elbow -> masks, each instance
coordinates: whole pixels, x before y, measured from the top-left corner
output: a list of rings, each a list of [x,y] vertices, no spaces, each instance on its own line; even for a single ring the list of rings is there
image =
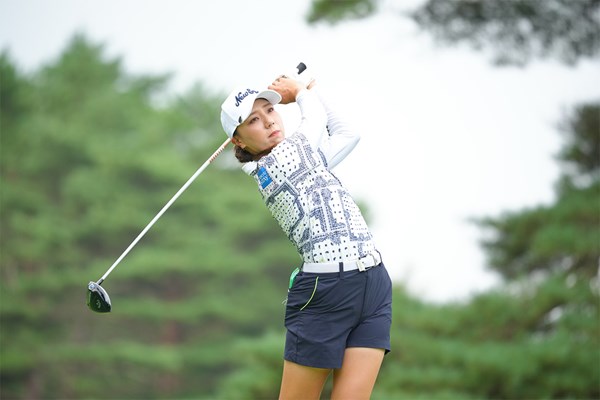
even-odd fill
[[[348,138],[348,139],[346,143],[346,148],[348,152],[352,151],[357,145],[359,142],[361,138],[360,135],[356,134],[355,134]]]
[[[323,127],[323,126],[327,126],[328,122],[328,120],[326,112],[322,109],[320,109],[318,113],[318,124]]]

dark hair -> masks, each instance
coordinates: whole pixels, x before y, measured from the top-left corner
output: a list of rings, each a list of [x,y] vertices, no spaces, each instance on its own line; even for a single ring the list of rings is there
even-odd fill
[[[246,150],[238,146],[235,146],[235,156],[241,164],[242,163],[246,163],[254,160],[254,155],[249,152]]]
[[[235,146],[234,148],[235,152],[235,157],[237,158],[240,163],[246,163],[252,161],[253,161],[255,156],[246,150],[236,145]],[[237,128],[236,128],[233,133],[232,137],[238,135]]]

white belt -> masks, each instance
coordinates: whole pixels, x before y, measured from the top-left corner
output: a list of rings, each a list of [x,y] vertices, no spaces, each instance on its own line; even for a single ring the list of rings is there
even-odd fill
[[[343,266],[342,271],[350,271],[358,269],[361,272],[378,265],[381,263],[381,258],[379,254],[370,254],[357,260],[349,261],[342,261]],[[301,271],[311,273],[334,273],[340,271],[340,262],[331,262],[327,263],[304,263]]]

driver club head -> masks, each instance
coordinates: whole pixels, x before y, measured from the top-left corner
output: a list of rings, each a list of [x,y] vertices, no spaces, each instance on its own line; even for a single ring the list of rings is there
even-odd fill
[[[90,281],[88,285],[87,302],[88,307],[93,311],[100,313],[105,313],[110,312],[112,307],[110,299],[106,291],[97,282]]]

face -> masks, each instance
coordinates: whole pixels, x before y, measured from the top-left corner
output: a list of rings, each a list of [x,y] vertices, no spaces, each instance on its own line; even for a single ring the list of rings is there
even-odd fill
[[[271,103],[265,99],[256,99],[253,105],[252,111],[245,121],[237,127],[236,133],[232,139],[234,144],[246,150],[252,154],[257,155],[267,154],[274,147],[284,139],[284,130],[281,118],[279,114]]]

